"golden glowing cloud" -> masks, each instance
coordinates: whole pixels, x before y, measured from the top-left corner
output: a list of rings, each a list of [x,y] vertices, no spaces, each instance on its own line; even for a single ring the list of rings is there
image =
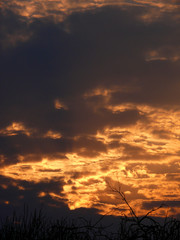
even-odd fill
[[[68,110],[68,108],[63,102],[58,99],[57,98],[54,102],[54,106],[55,108],[60,110],[61,109]]]
[[[142,17],[145,21],[149,21],[149,19],[153,19],[159,16],[162,11],[166,11],[170,12],[179,10],[179,6],[178,3],[171,1],[165,1],[157,0],[159,1],[132,0],[130,3],[125,0],[114,0],[116,1],[108,0],[82,0],[78,1],[74,0],[63,0],[59,1],[53,0],[47,0],[43,1],[37,0],[24,1],[16,0],[12,0],[10,1],[1,1],[0,6],[3,10],[10,9],[16,13],[31,20],[31,19],[35,18],[52,17],[56,20],[60,21],[64,20],[64,17],[76,11],[82,11],[90,9],[99,8],[99,7],[111,5],[112,6],[129,6],[133,5],[142,6],[150,6],[156,8],[156,9],[147,14],[147,13]]]
[[[67,69],[73,73],[68,76],[67,84],[71,83],[69,76],[78,82],[76,90],[80,96],[67,100],[68,96],[61,98],[51,97],[52,108],[49,112],[43,111],[43,121],[47,116],[47,121],[43,125],[41,117],[33,118],[32,124],[39,126],[36,130],[30,128],[23,122],[13,122],[0,130],[0,135],[5,141],[9,141],[12,153],[6,156],[6,150],[0,154],[0,174],[13,180],[11,184],[23,192],[26,188],[20,185],[21,180],[37,184],[44,182],[49,182],[55,179],[60,182],[62,180],[61,191],[56,191],[52,189],[41,189],[36,195],[42,200],[47,196],[58,202],[64,201],[71,210],[81,207],[96,208],[102,213],[110,212],[115,215],[127,213],[127,208],[121,200],[117,199],[115,194],[110,187],[121,185],[122,190],[126,195],[129,202],[139,215],[144,213],[155,204],[180,200],[180,190],[179,186],[180,178],[180,109],[178,105],[173,107],[145,104],[140,104],[137,95],[142,94],[143,88],[138,87],[136,76],[127,75],[118,86],[118,79],[109,83],[106,78],[103,84],[93,82],[94,90],[90,87],[85,89],[80,86],[82,79],[77,80],[77,74],[84,66],[79,69],[71,68]],[[37,18],[51,18],[57,22],[62,21],[72,13],[79,12],[111,5],[125,7],[130,5],[145,6],[147,11],[136,15],[143,23],[142,29],[150,23],[160,19],[164,12],[168,12],[177,18],[179,7],[177,1],[134,0],[128,2],[121,0],[114,1],[108,0],[64,0],[60,1],[50,0],[32,0],[28,1],[16,0],[1,1],[0,8],[4,10],[10,10],[22,17],[22,21],[32,21]],[[170,61],[170,64],[178,64],[180,57],[180,49],[173,46],[167,47],[166,41],[163,46],[159,43],[158,47],[153,49],[153,44],[148,41],[148,47],[137,55],[143,62],[145,67],[160,61]],[[13,46],[18,41],[26,41],[32,34],[12,34],[8,35]],[[122,114],[133,111],[138,116],[131,121],[131,114],[124,117],[121,123]],[[122,98],[133,93],[138,103]],[[24,139],[33,146],[34,152],[26,148],[26,144],[21,144]],[[165,216],[165,209],[161,209],[156,214],[160,216]],[[3,190],[8,189],[8,183],[0,184]],[[176,205],[173,209],[177,214],[180,210]],[[108,67],[114,69],[109,63],[102,68]],[[92,131],[88,131],[91,125],[95,124]],[[179,86],[175,78],[173,86]],[[118,114],[116,122],[113,126],[113,120]],[[54,120],[49,117],[53,111]],[[136,64],[133,59],[134,66],[129,67],[136,68]],[[173,210],[171,206],[169,212],[173,214]],[[63,113],[69,113],[64,118]],[[9,205],[9,200],[3,202]],[[130,82],[129,78],[133,78],[134,81]],[[63,81],[61,91],[64,90]],[[67,120],[70,115],[73,119]],[[123,62],[123,58],[118,58],[119,60]],[[97,71],[97,76],[102,75]],[[67,64],[72,63],[69,59]],[[121,78],[125,75],[123,71]],[[132,74],[137,71],[133,69]],[[56,85],[60,86],[57,80]],[[142,83],[146,85],[146,80]],[[115,99],[122,96],[119,100]]]
[[[145,60],[148,61],[153,61],[157,60],[166,61],[168,60],[174,62],[179,61],[180,57],[180,50],[176,48],[176,50],[172,48],[173,49],[169,49],[166,46],[166,49],[161,49],[149,51],[145,57]],[[167,51],[168,50],[168,53],[166,53]]]
[[[59,139],[63,136],[59,133],[54,131],[49,130],[44,136],[46,138]]]
[[[177,196],[180,196],[179,181],[174,174],[180,173],[179,152],[180,126],[180,110],[169,110],[142,105],[124,104],[126,105],[108,106],[112,111],[123,111],[133,107],[139,110],[142,116],[146,116],[146,118],[138,121],[135,125],[127,127],[109,128],[97,132],[96,139],[103,142],[108,147],[108,151],[102,153],[96,157],[90,158],[79,156],[76,152],[66,154],[67,159],[58,159],[52,160],[47,158],[39,162],[30,163],[22,161],[14,165],[4,167],[0,173],[11,178],[39,182],[49,179],[49,181],[55,177],[64,177],[65,184],[63,189],[67,199],[67,203],[70,209],[74,209],[80,207],[97,207],[102,212],[106,212],[112,210],[115,215],[121,214],[118,209],[125,208],[124,204],[120,200],[119,204],[113,192],[108,189],[107,183],[116,184],[118,180],[122,186],[122,190],[126,193],[127,198],[131,201],[131,205],[135,207],[138,214],[142,214],[145,210],[142,209],[142,202],[177,200]],[[56,200],[63,198],[54,192],[45,193],[42,191],[39,194],[40,199],[47,194]],[[21,125],[15,124],[5,130],[11,133],[15,130],[25,130]],[[158,214],[162,216],[165,212],[159,210]],[[52,132],[48,132],[50,137],[55,137]],[[21,170],[26,167],[26,171]],[[171,177],[168,172],[172,173]]]
[[[17,133],[22,133],[28,136],[30,136],[32,132],[32,130],[25,127],[23,123],[19,122],[12,122],[12,124],[3,129],[0,129],[0,135],[4,135],[11,136],[19,134]]]

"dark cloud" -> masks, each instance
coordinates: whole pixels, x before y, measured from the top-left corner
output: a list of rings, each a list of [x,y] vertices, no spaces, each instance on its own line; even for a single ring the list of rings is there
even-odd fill
[[[78,155],[86,157],[93,157],[97,156],[102,152],[106,152],[106,145],[101,142],[102,141],[97,141],[96,138],[88,137],[90,138],[83,137],[79,137],[74,143],[74,152],[75,150],[78,154]]]
[[[23,206],[26,205],[30,211],[36,208],[40,209],[42,206],[44,209],[44,211],[50,212],[50,206],[53,205],[59,208],[58,212],[62,211],[64,214],[68,209],[66,202],[66,196],[62,193],[63,189],[64,182],[62,177],[58,177],[50,180],[45,180],[41,182],[37,183],[29,181],[24,181],[12,179],[1,175],[0,178],[0,189],[1,193],[0,204],[0,208],[7,208],[9,213],[12,214],[14,208],[18,213],[23,210]],[[48,193],[52,192],[59,195],[62,199],[57,202]],[[39,193],[44,192],[48,194],[43,197],[39,197]],[[7,217],[7,213],[4,213],[4,216],[2,213],[1,218]],[[7,206],[5,202],[8,202],[8,206]],[[51,212],[52,214],[52,209]]]
[[[98,11],[75,14],[69,17],[66,21],[70,27],[70,34],[63,30],[63,24],[55,24],[51,22],[33,22],[29,27],[33,32],[33,37],[26,42],[19,45],[15,48],[7,50],[8,54],[3,55],[1,59],[2,65],[2,79],[1,98],[4,103],[0,110],[2,111],[1,126],[13,121],[21,121],[40,130],[51,128],[67,133],[75,131],[84,131],[87,126],[93,125],[94,131],[98,128],[101,122],[116,119],[113,114],[110,120],[109,111],[103,113],[100,120],[97,115],[82,102],[81,95],[86,91],[100,85],[106,87],[119,84],[127,86],[135,85],[136,87],[140,87],[140,91],[132,93],[112,93],[111,104],[118,104],[124,102],[133,102],[154,104],[173,103],[178,101],[178,95],[174,93],[176,90],[169,81],[170,76],[175,84],[178,84],[179,67],[179,63],[173,63],[170,61],[157,61],[145,62],[145,55],[146,51],[165,45],[178,45],[179,32],[179,28],[173,25],[173,30],[170,22],[170,18],[163,22],[146,26],[136,18],[144,10],[140,8],[133,8],[127,11],[113,8],[105,8]],[[69,111],[57,111],[53,107],[53,102],[58,96],[70,105]],[[132,119],[130,115],[124,120]],[[176,38],[171,36],[176,33]],[[84,122],[88,122],[83,128]],[[87,121],[91,118],[91,122]]]
[[[163,207],[169,208],[170,207],[180,207],[180,201],[163,201],[165,202],[159,201],[150,201],[148,202],[144,201],[142,205],[144,209],[150,210],[150,209],[158,207],[162,205],[163,203]]]
[[[115,161],[134,160],[155,160],[165,158],[170,155],[166,153],[159,155],[147,152],[145,148],[122,141],[123,134],[111,134],[112,141],[108,144],[94,138],[97,131],[103,132],[105,128],[130,127],[139,122],[148,122],[148,114],[142,114],[135,105],[147,105],[173,108],[180,105],[179,89],[180,61],[180,34],[179,21],[174,22],[173,14],[164,14],[156,21],[143,21],[142,16],[149,12],[145,7],[130,7],[125,9],[114,7],[102,7],[102,8],[70,14],[62,23],[52,21],[47,18],[39,20],[35,18],[32,22],[9,11],[0,11],[1,30],[0,37],[0,63],[1,67],[0,98],[0,127],[1,133],[0,138],[0,154],[5,160],[1,162],[2,166],[18,163],[20,155],[24,157],[24,162],[40,161],[44,157],[51,159],[60,158],[66,160],[64,156],[68,153],[76,153],[80,156],[93,158],[102,153],[106,153],[110,149],[120,149],[124,155],[120,158]],[[61,178],[39,183],[20,181],[4,178],[3,182],[1,202],[7,201],[21,204],[34,197],[32,201],[34,205],[40,201],[38,195],[42,189],[47,194],[40,200],[55,206],[59,204],[66,209],[66,197],[62,193],[64,182]],[[173,169],[179,165],[176,164],[172,167],[164,167],[160,165],[149,165],[149,172],[166,173],[167,181],[179,181],[178,173]],[[22,122],[27,129],[33,130],[29,137],[24,131],[14,130],[12,136],[1,132],[14,122]],[[97,173],[87,169],[82,172],[68,169],[65,173],[70,175],[73,180],[79,179],[83,176],[90,176]],[[129,196],[130,200],[147,198],[142,194],[138,194],[138,189],[127,185],[126,190],[131,192]],[[109,90],[108,97],[102,95],[86,97],[86,93],[92,93],[97,88]],[[155,128],[151,130],[152,134],[162,139],[167,139],[170,133]],[[114,112],[111,107],[130,102],[134,107]],[[62,200],[55,201],[48,194],[49,188],[55,193],[61,195]],[[56,132],[62,135],[58,140],[46,135],[48,131]],[[159,151],[164,143],[149,141],[149,147],[160,144]],[[157,202],[144,203],[144,208],[156,206]],[[104,203],[110,201],[107,196],[101,195],[100,200]],[[56,99],[67,107],[55,107]],[[31,166],[21,166],[21,171],[27,171]],[[56,170],[46,169],[47,173],[53,171],[59,173],[60,169]],[[101,169],[105,171],[110,167],[104,164]],[[145,174],[136,176],[142,178],[149,177]],[[85,185],[94,183],[90,179]],[[17,184],[13,186],[13,180]],[[25,190],[17,187],[22,186]],[[178,200],[175,204],[179,206]]]
[[[178,173],[167,173],[166,175],[166,179],[169,181],[171,181],[180,182],[180,174]]]
[[[4,165],[14,164],[20,161],[19,156],[23,156],[23,161],[26,162],[32,162],[41,161],[43,157],[49,157],[50,159],[54,159],[55,157],[62,158],[66,158],[63,154],[67,153],[72,151],[72,140],[64,139],[55,139],[40,137],[27,137],[29,136],[18,134],[20,135],[8,136],[1,136],[0,139],[0,154],[1,154],[5,157],[5,161],[1,163]]]
[[[28,25],[25,18],[18,16],[11,11],[12,10],[5,10],[4,12],[2,8],[0,8],[0,23],[1,21],[0,30],[0,43],[1,55],[3,52],[3,50],[7,50],[9,47],[12,48],[16,47],[17,45],[22,43],[28,40],[31,35],[31,31],[28,27]]]
[[[91,178],[87,181],[83,182],[82,183],[86,186],[90,186],[88,185],[95,184],[101,182],[100,180]]]
[[[168,139],[171,137],[171,133],[172,132],[168,131],[161,129],[154,129],[152,132],[154,135],[161,139]]]
[[[43,172],[49,172],[47,173],[51,172],[55,173],[59,173],[63,170],[59,169],[41,169],[38,171]]]
[[[82,171],[73,171],[73,170],[70,172],[65,172],[65,174],[70,174],[70,178],[74,180],[81,178],[84,176],[87,176],[96,175],[96,172],[92,171],[94,172],[90,171],[84,171],[86,170]],[[70,185],[72,183],[70,180]]]
[[[69,26],[70,34],[63,30],[63,23],[59,24],[55,24],[52,22],[34,22],[27,27],[33,31],[33,36],[27,41],[13,48],[6,50],[1,58],[2,67],[1,76],[2,81],[1,94],[1,100],[5,103],[1,107],[1,125],[5,126],[12,121],[21,121],[30,126],[42,131],[48,130],[49,128],[60,131],[65,134],[77,134],[85,131],[94,132],[102,126],[110,125],[114,126],[133,123],[139,118],[138,113],[134,110],[121,113],[115,115],[106,110],[100,110],[100,114],[96,113],[83,102],[82,95],[88,90],[100,86],[108,87],[116,85],[135,86],[140,88],[139,92],[129,93],[116,93],[112,94],[110,103],[115,104],[119,104],[125,102],[130,102],[156,104],[178,103],[179,96],[176,92],[176,85],[178,84],[179,68],[179,62],[174,63],[170,61],[154,61],[146,62],[145,57],[146,51],[153,50],[163,45],[165,46],[170,45],[174,47],[179,44],[179,28],[173,24],[173,30],[170,17],[165,21],[147,26],[137,18],[144,9],[138,8],[131,8],[125,12],[120,9],[110,8],[103,8],[97,11],[74,14],[68,18],[64,24]],[[70,106],[68,111],[57,111],[53,105],[54,99],[58,97]],[[7,18],[7,16],[1,14],[1,18]],[[172,38],[172,34],[176,34],[176,37]],[[7,15],[11,18],[11,12]],[[17,17],[16,22],[20,22]],[[172,81],[168,82],[171,77]],[[10,18],[9,22],[13,22]]]
[[[165,159],[170,154],[163,154],[159,155],[158,153],[153,153],[149,152],[141,146],[137,146],[133,144],[123,143],[119,143],[115,142],[117,143],[113,146],[115,147],[116,145],[116,148],[119,147],[123,154],[121,158],[117,160],[123,159],[121,160],[133,160],[131,159],[139,160],[150,161],[150,160]],[[135,164],[129,164],[130,168],[131,167]],[[111,147],[111,144],[110,145]]]
[[[176,162],[172,162],[169,164],[148,164],[146,165],[148,170],[150,173],[163,174],[168,174],[169,178],[172,175],[173,178],[173,175],[178,175],[180,172],[180,170],[178,162],[174,161]]]

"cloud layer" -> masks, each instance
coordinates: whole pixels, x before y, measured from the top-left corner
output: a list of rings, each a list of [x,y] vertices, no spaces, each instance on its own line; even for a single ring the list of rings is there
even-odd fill
[[[119,181],[129,200],[139,214],[163,201],[169,202],[170,213],[174,214],[179,212],[179,180],[180,166],[179,162],[180,116],[179,80],[180,70],[180,27],[177,2],[163,1],[139,1],[121,2],[120,6],[114,6],[109,2],[79,2],[78,6],[73,2],[64,2],[61,6],[72,7],[67,17],[54,22],[57,12],[51,11],[54,18],[49,18],[47,11],[47,6],[56,6],[55,1],[45,1],[43,11],[40,10],[40,2],[34,0],[30,10],[26,2],[21,1],[21,7],[29,13],[20,16],[17,7],[20,3],[18,0],[7,4],[3,1],[1,7],[2,30],[0,37],[1,46],[0,63],[2,67],[0,94],[1,103],[0,108],[0,168],[1,180],[0,184],[2,192],[1,204],[18,204],[18,198],[26,202],[33,194],[36,202],[43,202],[47,205],[73,209],[81,207],[96,208],[100,213],[117,208],[122,209],[123,205],[117,201],[114,195],[108,188],[108,183],[115,184]],[[158,213],[161,217],[165,214],[164,210]],[[158,8],[161,14],[156,14]],[[114,210],[113,214],[120,214]],[[97,4],[99,8],[93,8]]]

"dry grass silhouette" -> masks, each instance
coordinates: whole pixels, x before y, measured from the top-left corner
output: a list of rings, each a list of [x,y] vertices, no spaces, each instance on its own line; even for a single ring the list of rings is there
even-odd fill
[[[14,212],[13,217],[7,219],[1,223],[0,232],[0,240],[101,240],[105,239],[112,240],[174,240],[180,240],[180,221],[176,219],[170,218],[165,217],[163,224],[161,224],[152,217],[149,216],[152,212],[158,209],[153,209],[143,216],[138,217],[133,209],[128,202],[125,196],[120,187],[118,188],[111,188],[111,190],[119,195],[121,199],[127,206],[130,212],[131,217],[124,216],[119,218],[119,226],[116,232],[110,232],[107,226],[101,226],[101,221],[103,216],[94,224],[93,224],[85,219],[81,219],[81,221],[69,221],[66,219],[52,221],[46,218],[41,210],[37,212],[36,209],[33,214],[29,214],[28,208],[24,206],[24,214],[19,218]]]

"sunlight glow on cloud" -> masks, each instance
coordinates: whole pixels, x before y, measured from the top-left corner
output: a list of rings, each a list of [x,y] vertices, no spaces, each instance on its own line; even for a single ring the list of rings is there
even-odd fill
[[[54,106],[55,108],[60,110],[61,109],[68,110],[68,108],[63,102],[58,99],[57,98],[54,102]]]
[[[133,5],[142,6],[150,6],[158,9],[155,14],[151,12],[148,16],[148,13],[141,18],[147,21],[152,20],[152,16],[159,16],[160,12],[158,14],[158,11],[177,11],[179,7],[178,3],[171,1],[160,1],[162,0],[157,1],[133,0],[128,1],[124,0],[82,0],[78,1],[74,0],[63,0],[59,1],[53,0],[47,0],[43,1],[37,0],[25,1],[15,0],[7,1],[3,0],[0,6],[3,10],[10,9],[16,13],[31,20],[31,19],[35,18],[54,17],[54,19],[62,21],[64,17],[74,12],[82,11],[90,9],[97,8],[104,6],[135,6]]]
[[[117,203],[114,197],[114,193],[107,193],[108,186],[107,182],[111,183],[119,181],[132,205],[136,207],[138,214],[143,214],[142,205],[144,200],[162,201],[177,199],[172,196],[179,193],[178,181],[174,175],[176,172],[180,173],[179,154],[180,118],[180,111],[168,110],[141,105],[126,104],[112,107],[111,111],[121,111],[128,108],[136,107],[141,114],[146,116],[146,120],[138,121],[135,125],[127,127],[111,128],[107,128],[102,131],[97,132],[96,139],[104,144],[108,147],[108,151],[100,154],[99,156],[90,158],[80,156],[78,152],[70,153],[66,154],[67,159],[59,159],[54,160],[48,159],[44,159],[40,162],[33,163],[23,162],[23,160],[17,164],[5,167],[1,170],[1,174],[10,178],[40,182],[49,179],[49,181],[55,177],[64,177],[65,183],[63,190],[67,199],[66,202],[71,210],[80,207],[91,207],[96,206],[100,211],[104,213],[117,207],[122,208],[122,204]],[[43,198],[47,193],[54,199],[62,199],[62,197],[56,193],[50,192],[48,193],[40,192],[38,197]],[[23,126],[15,124],[8,128],[10,132],[16,130],[24,130]],[[113,210],[115,215],[120,212]],[[172,173],[171,178],[168,172]]]
[[[59,139],[63,136],[60,134],[60,133],[49,130],[44,136],[46,138]]]
[[[168,49],[166,46],[166,49],[153,50],[148,52],[146,57],[146,61],[157,61],[155,60],[164,61],[170,61],[175,62],[180,60],[180,53],[179,49]]]
[[[30,136],[32,134],[32,130],[26,128],[23,123],[19,122],[12,122],[12,124],[3,129],[0,129],[0,135],[4,135],[11,136],[17,135],[18,133],[22,133],[28,136]]]
[[[154,1],[138,0],[122,1],[100,0],[96,1],[88,0],[39,1],[35,0],[27,1],[14,0],[1,2],[0,7],[3,30],[0,39],[1,46],[0,57],[2,80],[0,113],[0,189],[2,193],[0,203],[9,205],[27,201],[34,195],[34,204],[40,202],[52,207],[75,210],[82,207],[102,213],[117,215],[127,214],[127,207],[117,197],[110,186],[120,187],[139,216],[162,202],[169,204],[169,212],[171,216],[179,213],[180,181],[180,100],[179,96],[180,86],[179,78],[180,72],[180,38],[179,5],[177,1]],[[165,216],[168,206],[158,211],[157,216]]]

